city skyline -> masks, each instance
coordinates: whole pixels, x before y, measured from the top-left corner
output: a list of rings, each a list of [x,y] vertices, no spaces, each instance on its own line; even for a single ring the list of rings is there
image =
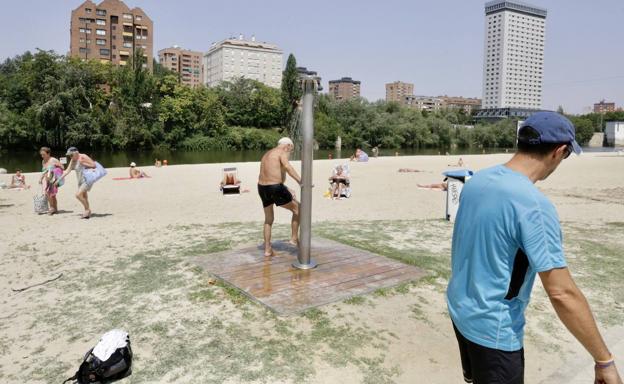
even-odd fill
[[[381,4],[371,1],[361,1],[356,8],[353,2],[333,3],[322,1],[316,2],[314,12],[304,13],[307,9],[281,1],[271,1],[261,4],[243,0],[236,8],[228,4],[209,4],[188,0],[158,3],[145,0],[127,0],[128,7],[141,7],[154,21],[154,52],[176,44],[189,49],[207,52],[212,43],[242,33],[279,46],[286,56],[292,52],[297,57],[298,65],[315,69],[323,79],[324,87],[329,80],[348,76],[360,80],[362,96],[372,101],[385,98],[385,84],[397,80],[414,83],[420,94],[435,95],[445,94],[479,98],[482,92],[483,66],[483,7],[486,1],[470,2],[452,1],[439,4],[428,2],[412,2],[404,4],[397,1]],[[555,109],[561,104],[567,112],[589,113],[594,103],[602,99],[615,102],[619,106],[624,104],[624,72],[618,64],[624,57],[624,53],[612,46],[623,39],[624,33],[617,25],[624,14],[624,5],[614,0],[608,0],[599,7],[579,1],[573,4],[544,0],[530,3],[549,9],[549,21],[546,31],[543,109]],[[32,0],[27,2],[5,4],[6,14],[24,14],[26,19],[10,19],[0,27],[5,36],[16,32],[20,33],[21,39],[7,39],[0,47],[0,60],[37,48],[68,54],[69,36],[67,29],[71,11],[83,2],[75,0],[52,4],[41,0]],[[329,16],[348,12],[350,21],[345,24],[326,22]],[[303,14],[314,15],[304,19]]]

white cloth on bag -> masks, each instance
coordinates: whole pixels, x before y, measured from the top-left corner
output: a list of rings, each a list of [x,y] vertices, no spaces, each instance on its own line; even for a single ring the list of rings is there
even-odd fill
[[[94,348],[92,352],[100,361],[107,361],[110,357],[117,349],[126,347],[128,343],[128,333],[119,329],[115,329],[108,332],[103,335],[98,343]]]

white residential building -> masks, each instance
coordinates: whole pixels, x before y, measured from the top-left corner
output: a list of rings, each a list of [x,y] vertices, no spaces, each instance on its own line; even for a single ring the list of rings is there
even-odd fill
[[[283,53],[276,45],[255,41],[254,37],[249,40],[245,40],[242,35],[238,39],[232,38],[213,44],[208,52],[204,54],[204,83],[208,86],[216,86],[222,81],[228,81],[238,77],[242,77],[259,81],[269,86],[277,88],[281,87],[282,71],[282,59]]]
[[[543,79],[546,9],[534,6],[518,1],[495,0],[485,3],[485,34],[484,57],[483,94],[482,108],[486,109],[509,108],[532,109],[541,109],[542,101],[542,83]]]
[[[609,146],[624,147],[624,121],[609,121],[611,122],[606,122],[605,133],[606,144]]]

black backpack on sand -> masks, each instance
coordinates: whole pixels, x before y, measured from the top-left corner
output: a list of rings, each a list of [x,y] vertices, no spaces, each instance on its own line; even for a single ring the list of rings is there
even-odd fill
[[[132,351],[128,334],[120,330],[113,330],[103,335],[98,345],[87,352],[78,370],[74,376],[64,381],[63,384],[70,382],[81,384],[107,384],[124,378],[131,375],[132,371]]]

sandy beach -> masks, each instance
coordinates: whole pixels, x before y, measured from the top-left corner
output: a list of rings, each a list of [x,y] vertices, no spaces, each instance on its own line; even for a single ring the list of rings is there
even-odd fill
[[[444,383],[461,382],[459,359],[443,297],[448,271],[452,225],[444,220],[445,193],[416,188],[417,183],[439,183],[457,156],[378,157],[367,163],[350,163],[353,196],[336,202],[323,197],[333,166],[344,161],[318,160],[314,162],[313,226],[316,233],[402,260],[417,255],[427,255],[421,266],[434,277],[411,285],[329,305],[295,318],[280,318],[223,286],[209,284],[208,277],[188,262],[189,257],[261,241],[262,208],[256,189],[259,163],[175,165],[160,168],[142,167],[152,178],[116,181],[112,178],[127,176],[127,168],[111,169],[89,194],[94,216],[89,220],[80,220],[81,206],[75,198],[76,180],[72,173],[59,193],[60,215],[34,215],[32,197],[36,191],[38,174],[26,174],[31,190],[0,190],[0,291],[0,383],[37,383],[60,382],[74,373],[83,354],[111,327],[129,329],[137,359],[129,383],[267,383],[411,383],[415,382]],[[613,153],[588,153],[565,160],[555,174],[537,186],[555,203],[563,225],[564,243],[572,271],[589,299],[604,330],[614,339],[607,342],[623,349],[624,298],[620,276],[624,265],[624,157]],[[591,360],[559,323],[538,281],[528,315],[529,320],[525,344],[527,352],[526,383],[556,382],[562,373],[570,374],[570,365],[590,367]],[[236,166],[247,193],[231,197],[221,196],[218,186],[224,166]],[[462,156],[467,168],[475,171],[506,161],[512,154]],[[276,239],[286,238],[290,216],[285,210],[276,210]],[[18,293],[11,291],[61,275],[59,280]],[[398,173],[399,168],[419,169],[417,173]],[[295,190],[296,185],[291,179],[286,184]],[[9,175],[0,175],[1,181],[8,181]]]

